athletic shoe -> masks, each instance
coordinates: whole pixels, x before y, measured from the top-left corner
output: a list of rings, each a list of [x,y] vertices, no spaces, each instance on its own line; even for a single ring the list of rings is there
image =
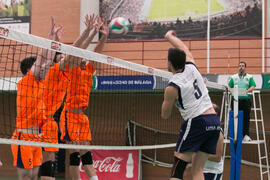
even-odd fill
[[[247,135],[245,135],[243,139],[243,142],[248,142],[253,140]]]

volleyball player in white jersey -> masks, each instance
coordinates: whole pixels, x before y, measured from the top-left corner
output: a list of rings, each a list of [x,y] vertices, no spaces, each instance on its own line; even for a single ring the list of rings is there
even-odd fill
[[[200,180],[204,179],[203,169],[204,165],[210,154],[216,154],[216,147],[220,131],[220,120],[216,114],[209,96],[207,88],[201,75],[194,63],[192,55],[186,46],[180,39],[176,37],[176,33],[173,31],[168,31],[164,37],[176,48],[170,48],[168,51],[168,70],[174,73],[165,90],[164,95],[164,100],[162,106],[161,115],[163,119],[169,118],[174,104],[175,104],[185,122],[182,124],[174,156],[174,164],[173,166],[170,180],[182,179],[186,165],[190,162],[192,163],[192,176],[193,180]],[[191,157],[194,153],[194,158]]]

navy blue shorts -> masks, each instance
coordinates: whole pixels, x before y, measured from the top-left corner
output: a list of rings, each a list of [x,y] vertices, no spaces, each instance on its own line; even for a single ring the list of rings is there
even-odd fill
[[[204,173],[204,176],[205,180],[220,180],[220,179],[222,175],[223,174],[218,174],[208,173]]]
[[[220,131],[220,120],[218,116],[214,114],[209,114],[205,115],[201,115],[194,118],[186,121],[182,124],[178,140],[176,147],[176,152],[184,153],[185,152],[197,152],[199,151],[204,152],[210,154],[215,154],[216,152],[216,148],[219,137]]]

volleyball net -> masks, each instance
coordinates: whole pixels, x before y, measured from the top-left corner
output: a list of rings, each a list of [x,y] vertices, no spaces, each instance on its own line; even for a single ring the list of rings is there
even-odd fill
[[[166,120],[161,119],[160,112],[163,99],[163,93],[169,79],[172,75],[171,73],[154,68],[97,53],[32,35],[14,31],[10,29],[0,27],[0,102],[0,144],[11,144],[60,148],[67,149],[116,149],[120,150],[131,149],[147,150],[144,154],[145,159],[156,157],[167,157],[174,149],[182,121],[179,113],[175,108],[170,119]],[[37,57],[41,49],[50,51],[52,58],[55,52],[91,61],[89,64],[95,64],[95,75],[90,75],[91,81],[87,80],[91,86],[86,88],[87,93],[85,95],[85,89],[76,91],[77,87],[84,82],[85,78],[76,74],[79,67],[69,69],[54,76],[67,76],[68,82],[74,85],[66,88],[63,84],[60,89],[54,88],[64,82],[54,82],[57,78],[49,79],[49,85],[46,86],[44,82],[39,85],[24,85],[30,89],[23,93],[18,94],[18,85],[24,77],[20,69],[20,64],[23,59],[27,57]],[[58,136],[53,139],[42,140],[42,127],[49,119],[45,111],[50,110],[53,106],[53,102],[56,101],[59,91],[64,91],[64,96],[61,103],[57,108],[58,113],[54,114],[54,120],[58,125]],[[78,131],[83,137],[85,131],[87,135],[87,126],[91,129],[92,145],[79,145],[65,144],[61,134],[68,128],[74,131],[75,134],[68,134],[76,138]],[[222,94],[226,89],[222,85],[205,80],[208,88]],[[79,109],[86,103],[75,100],[68,100],[70,94],[78,97],[82,96],[89,95],[89,99],[87,103],[87,107],[83,106],[83,113]],[[24,139],[12,138],[14,131],[18,129],[25,134],[31,134]],[[75,115],[78,111],[84,117],[88,117],[89,121],[83,126],[78,126],[80,119]],[[18,125],[18,116],[32,118]],[[72,109],[69,115],[74,116],[72,121],[67,122],[68,116],[67,110],[68,105]],[[18,107],[18,102],[22,98],[26,98],[24,107]],[[38,114],[36,111],[44,113],[45,117],[40,118],[30,114]],[[30,122],[39,126],[38,132],[32,129]],[[57,96],[50,96],[50,100],[45,92],[56,93]],[[44,97],[48,98],[45,100],[51,102],[51,106],[46,107]],[[167,152],[157,151],[161,148],[168,148]],[[71,76],[71,71],[75,71],[76,76]],[[34,135],[25,130],[30,128]],[[52,127],[48,130],[55,131],[56,129]],[[52,143],[56,140],[60,141],[57,143]],[[34,88],[41,88],[35,91]],[[34,101],[35,103],[29,102],[26,101]],[[63,110],[59,109],[62,105]],[[34,83],[40,83],[35,80]],[[40,91],[42,96],[38,95]],[[64,126],[60,125],[64,122]]]

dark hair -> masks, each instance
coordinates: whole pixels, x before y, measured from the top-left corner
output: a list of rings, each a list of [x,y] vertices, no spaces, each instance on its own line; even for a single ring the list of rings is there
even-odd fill
[[[213,104],[214,109],[218,117],[219,116],[220,116],[221,111],[220,107],[216,104]]]
[[[241,63],[245,65],[246,68],[246,62],[242,61],[240,61],[239,64],[241,64]]]
[[[32,56],[31,57],[27,57],[21,61],[20,65],[20,69],[24,76],[25,75],[26,75],[29,70],[29,68],[30,70],[36,60],[36,57]]]
[[[183,69],[185,65],[186,61],[186,55],[184,51],[180,49],[176,48],[170,48],[168,51],[168,61],[170,61],[172,65],[175,70]]]
[[[55,63],[57,63],[57,61],[56,58],[57,60],[57,55],[63,54],[60,52],[56,51],[53,61]]]

